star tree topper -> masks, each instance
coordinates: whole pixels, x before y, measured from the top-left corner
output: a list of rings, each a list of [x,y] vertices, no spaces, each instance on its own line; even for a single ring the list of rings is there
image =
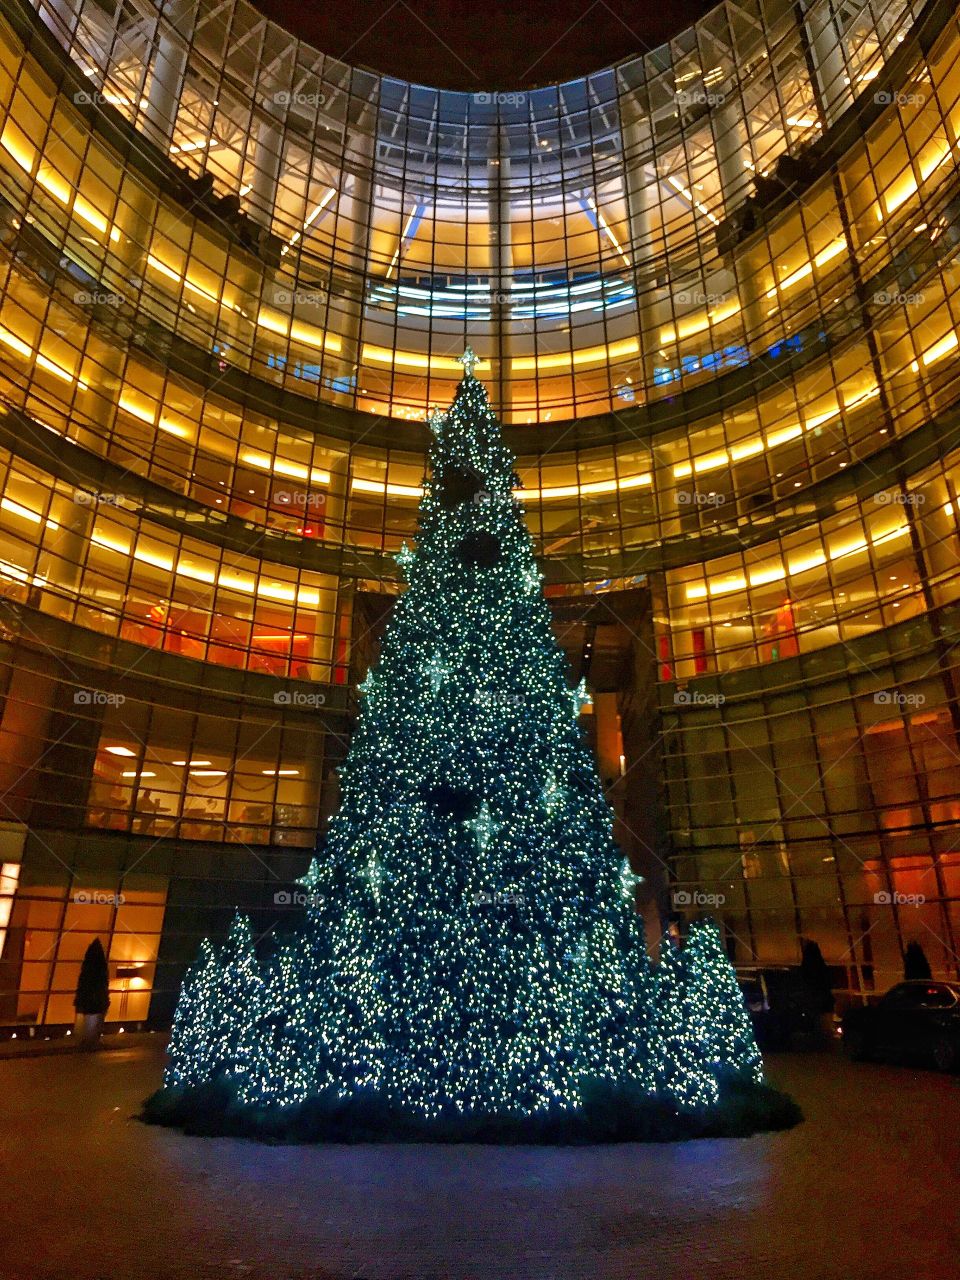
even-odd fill
[[[478,362],[478,358],[473,350],[471,346],[467,345],[462,356],[458,357],[458,361],[463,367],[465,376],[470,377],[474,376],[474,371]]]
[[[551,775],[541,793],[541,800],[548,815],[553,815],[561,806],[563,799],[563,793],[554,774]]]
[[[463,824],[472,830],[478,846],[481,851],[485,851],[499,828],[493,819],[488,803],[484,800],[477,818],[468,821]]]
[[[620,882],[622,891],[625,898],[631,898],[633,897],[636,886],[644,882],[644,877],[633,872],[628,860],[624,859],[622,865],[620,876]]]
[[[450,674],[450,670],[439,656],[434,653],[427,662],[425,669],[429,680],[432,694],[436,694],[442,684]]]
[[[358,693],[368,695],[373,692],[375,685],[375,674],[372,666],[366,674],[364,680],[357,685]]]

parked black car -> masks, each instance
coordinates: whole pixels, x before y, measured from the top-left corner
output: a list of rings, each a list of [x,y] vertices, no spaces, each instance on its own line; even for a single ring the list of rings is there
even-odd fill
[[[848,1010],[842,1020],[842,1039],[846,1055],[855,1060],[870,1058],[892,1061],[912,1061],[932,1063],[941,1071],[954,1071],[960,1064],[960,983],[925,980],[910,980],[896,985],[875,1004]]]

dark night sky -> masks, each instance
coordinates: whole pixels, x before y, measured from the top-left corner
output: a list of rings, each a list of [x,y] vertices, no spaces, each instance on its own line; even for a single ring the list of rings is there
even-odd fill
[[[711,0],[632,0],[449,0],[253,0],[262,12],[326,53],[351,63],[429,85],[466,90],[526,88],[572,78],[658,46],[714,6]]]

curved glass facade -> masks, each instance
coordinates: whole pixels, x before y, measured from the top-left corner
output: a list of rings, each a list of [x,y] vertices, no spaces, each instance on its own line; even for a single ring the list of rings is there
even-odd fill
[[[387,80],[337,64],[287,36],[246,4],[168,4],[154,22],[109,23],[97,6],[54,0],[39,10],[83,77],[71,96],[79,112],[55,112],[7,141],[8,157],[37,180],[51,216],[61,223],[64,199],[71,203],[77,234],[101,243],[84,251],[131,306],[236,364],[308,396],[398,418],[422,418],[429,403],[448,400],[459,369],[454,360],[469,333],[507,421],[547,423],[609,411],[717,377],[824,318],[836,294],[850,290],[853,244],[829,180],[751,254],[730,255],[742,226],[737,217],[755,177],[766,183],[754,219],[826,151],[828,129],[864,92],[874,98],[913,23],[911,6],[895,3],[864,11],[841,35],[829,5],[814,6],[799,25],[793,5],[717,10],[667,48],[582,81],[525,93],[457,94]],[[861,256],[879,261],[874,214],[889,219],[919,192],[911,155],[931,191],[944,176],[943,111],[936,95],[905,94],[893,129],[881,130],[864,171],[851,157],[849,198],[869,220]],[[222,234],[213,237],[178,208],[163,210],[99,148],[77,148],[77,115],[127,120],[175,162],[190,193]],[[231,232],[256,254],[256,264],[228,264],[222,239]]]
[[[315,829],[334,801],[351,702],[396,589],[395,553],[415,529],[430,406],[450,400],[467,340],[503,419],[562,640],[597,696],[588,721],[632,859],[647,878],[651,915],[698,909],[709,893],[739,963],[795,964],[800,936],[817,938],[847,995],[864,996],[895,978],[905,941],[922,940],[935,970],[956,973],[953,870],[960,798],[953,626],[958,605],[960,122],[960,25],[949,3],[878,3],[853,12],[832,3],[721,5],[663,49],[577,82],[521,93],[443,93],[347,67],[296,41],[241,0],[188,0],[109,11],[89,0],[11,0],[0,17],[0,692],[0,768],[6,787],[0,845],[0,1025],[64,1023],[80,937],[107,928],[129,1020],[162,1010],[179,963],[237,900],[262,913],[290,905]],[[129,934],[125,884],[145,893],[142,957]],[[104,895],[103,925],[81,912],[76,893]]]

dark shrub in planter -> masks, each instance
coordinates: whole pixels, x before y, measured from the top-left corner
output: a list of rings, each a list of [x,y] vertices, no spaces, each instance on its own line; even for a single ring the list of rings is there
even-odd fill
[[[77,1031],[81,1045],[88,1048],[95,1046],[101,1034],[104,1018],[109,1006],[109,977],[107,959],[100,940],[96,939],[87,947],[82,964],[74,999],[74,1005],[77,1015]]]

